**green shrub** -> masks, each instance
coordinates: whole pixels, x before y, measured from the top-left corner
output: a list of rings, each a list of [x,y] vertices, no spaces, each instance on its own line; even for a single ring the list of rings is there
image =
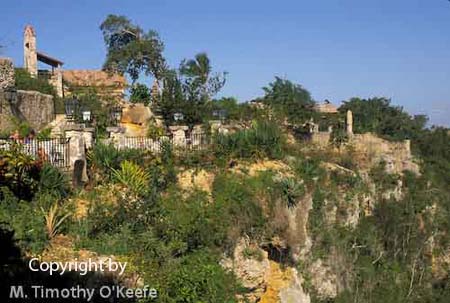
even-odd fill
[[[273,121],[256,121],[250,129],[238,131],[238,132],[230,134],[217,134],[214,138],[213,145],[215,153],[220,157],[249,158],[261,158],[265,157],[272,158],[280,158],[285,144],[285,139],[278,125]]]
[[[126,186],[134,193],[140,195],[145,195],[148,191],[150,180],[150,174],[143,169],[135,163],[125,160],[120,164],[120,169],[116,169],[112,168],[113,178],[118,182]]]
[[[238,285],[235,278],[232,273],[226,271],[219,265],[216,257],[209,251],[200,251],[196,253],[185,257],[173,268],[165,275],[163,281],[159,298],[162,302],[182,302],[187,303],[210,302],[219,302],[230,303],[237,302],[235,295],[238,291]]]
[[[213,185],[213,197],[214,201],[213,206],[215,216],[214,220],[221,222],[221,229],[225,231],[228,235],[228,244],[233,245],[238,237],[245,234],[255,239],[263,235],[266,220],[261,207],[258,203],[255,196],[251,191],[244,181],[234,176],[219,175],[215,179]]]
[[[178,243],[175,250],[172,253],[176,255],[184,254],[202,248],[220,246],[225,238],[225,235],[221,221],[215,221],[216,215],[213,208],[210,204],[205,193],[200,191],[192,193],[189,197],[183,198],[177,188],[173,188],[169,192],[166,197],[161,199],[161,212],[163,216],[154,226],[158,236],[166,241],[166,243]]]
[[[135,149],[130,149],[118,150],[115,146],[111,144],[107,145],[102,143],[96,143],[93,147],[87,154],[88,165],[91,169],[100,173],[109,180],[112,175],[112,169],[119,169],[121,162],[126,160],[141,164],[144,162],[144,156],[142,151]]]
[[[40,140],[49,140],[51,137],[51,133],[52,129],[51,127],[41,130],[37,135],[37,139]]]
[[[295,173],[300,178],[305,181],[308,186],[312,186],[316,180],[323,178],[326,174],[326,172],[320,165],[320,160],[313,158],[308,158],[306,159],[296,159],[293,165]]]
[[[148,106],[150,102],[151,98],[151,94],[149,88],[145,85],[140,83],[136,83],[131,87],[130,96],[130,102],[133,103],[142,103],[146,106]]]
[[[56,92],[53,86],[45,79],[37,78],[33,78],[26,70],[18,67],[15,71],[15,85],[18,90],[29,90],[41,92],[41,93],[55,96]]]
[[[258,248],[245,247],[242,253],[245,258],[248,259],[254,259],[260,262],[263,261],[263,257],[264,257],[260,249]]]
[[[18,143],[13,143],[8,150],[4,150],[0,155],[0,186],[6,186],[18,197],[22,199],[30,200],[34,195],[39,178],[40,172],[40,168],[36,161],[30,156],[21,151],[21,145]]]
[[[27,251],[30,251],[34,253],[40,253],[44,248],[48,240],[45,231],[45,225],[44,218],[38,208],[32,203],[25,201],[18,200],[6,187],[0,187],[0,222],[3,227],[15,231],[15,238],[20,246]]]
[[[49,164],[44,164],[41,170],[39,179],[38,188],[39,193],[47,193],[52,194],[58,196],[64,197],[68,194],[70,187],[69,181],[66,175],[65,175],[60,171],[56,168]]]
[[[159,127],[152,123],[153,124],[149,124],[147,131],[147,137],[152,138],[150,139],[156,140],[162,137],[164,134],[165,133],[163,128],[161,127]]]

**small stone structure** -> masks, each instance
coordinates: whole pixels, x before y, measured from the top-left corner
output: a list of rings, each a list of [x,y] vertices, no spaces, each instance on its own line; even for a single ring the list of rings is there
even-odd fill
[[[322,103],[318,103],[314,106],[314,110],[321,113],[333,113],[333,114],[338,112],[337,107],[327,100],[326,100]]]

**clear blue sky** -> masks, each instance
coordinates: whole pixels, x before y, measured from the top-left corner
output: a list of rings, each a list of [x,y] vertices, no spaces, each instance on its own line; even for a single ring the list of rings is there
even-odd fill
[[[0,44],[7,46],[0,51],[1,55],[13,58],[17,66],[22,66],[22,35],[25,24],[33,24],[38,34],[38,49],[65,61],[65,69],[81,69],[100,68],[106,55],[99,25],[109,13],[126,15],[146,30],[151,28],[158,31],[166,44],[165,54],[172,66],[177,66],[183,58],[194,56],[197,52],[205,51],[209,54],[215,69],[229,72],[228,81],[222,93],[245,101],[261,95],[263,88],[276,74],[301,84],[308,89],[316,100],[328,99],[336,103],[354,96],[366,97],[381,96],[392,98],[393,103],[405,107],[410,113],[424,113],[430,116],[433,124],[450,125],[450,2],[446,0],[304,0],[286,1],[244,0],[213,1],[123,0],[2,0],[0,15]]]

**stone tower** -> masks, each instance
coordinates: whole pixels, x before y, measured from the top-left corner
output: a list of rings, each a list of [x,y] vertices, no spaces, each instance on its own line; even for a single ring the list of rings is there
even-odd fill
[[[37,61],[36,37],[34,29],[31,25],[26,25],[24,32],[24,68],[30,73],[32,77],[37,77],[38,72]]]
[[[348,110],[347,112],[346,123],[346,130],[348,135],[353,135],[353,118],[352,111]]]

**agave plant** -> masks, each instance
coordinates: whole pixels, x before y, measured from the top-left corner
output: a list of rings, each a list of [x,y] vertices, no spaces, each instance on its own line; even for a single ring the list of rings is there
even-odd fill
[[[286,201],[288,207],[291,208],[296,206],[299,199],[300,198],[304,195],[305,191],[304,185],[300,183],[296,180],[292,178],[283,178],[280,182],[283,197]]]
[[[70,215],[70,213],[65,213],[59,206],[57,202],[50,207],[48,211],[45,211],[42,207],[41,210],[45,219],[45,224],[48,237],[50,239],[54,238],[57,235],[62,224]]]
[[[133,193],[140,195],[144,195],[147,193],[150,180],[150,174],[143,169],[138,165],[132,162],[124,160],[120,165],[120,169],[116,169],[112,168],[113,178],[118,182],[124,185],[130,189]]]
[[[40,192],[47,192],[58,195],[62,196],[66,196],[69,190],[69,182],[67,176],[54,167],[49,164],[44,164],[40,173],[40,179],[38,184],[38,188]]]

